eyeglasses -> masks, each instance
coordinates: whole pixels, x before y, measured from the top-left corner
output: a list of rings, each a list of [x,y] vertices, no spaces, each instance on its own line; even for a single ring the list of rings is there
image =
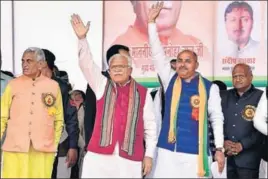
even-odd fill
[[[125,69],[131,67],[128,65],[113,65],[115,66],[110,66],[109,71],[121,71]]]

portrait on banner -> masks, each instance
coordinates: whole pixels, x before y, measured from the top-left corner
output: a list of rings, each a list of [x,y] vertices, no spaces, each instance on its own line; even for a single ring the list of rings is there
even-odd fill
[[[268,32],[264,27],[264,16],[267,16],[267,10],[262,10],[262,1],[219,1],[217,7],[217,16],[216,20],[217,22],[215,42],[214,75],[217,77],[230,77],[233,66],[238,63],[246,63],[252,68],[254,76],[259,77],[267,76],[267,55],[267,38],[265,39],[263,34]]]
[[[178,53],[184,49],[192,50],[196,52],[200,61],[200,65],[199,69],[203,72],[205,76],[212,76],[212,57],[213,37],[211,36],[213,31],[213,13],[214,3],[210,1],[198,1],[194,2],[188,1],[164,1],[164,7],[156,21],[157,26],[161,42],[164,48],[168,60],[176,58]],[[158,1],[104,1],[104,53],[112,44],[120,44],[128,46],[130,49],[130,53],[133,60],[133,76],[142,82],[158,81],[154,66],[151,57],[151,49],[148,44],[147,15],[149,8]],[[197,17],[200,21],[196,22]]]

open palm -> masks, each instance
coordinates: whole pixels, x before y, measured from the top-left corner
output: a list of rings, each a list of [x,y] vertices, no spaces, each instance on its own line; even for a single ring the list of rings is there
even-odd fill
[[[81,39],[85,38],[90,26],[90,22],[88,22],[86,26],[84,24],[81,19],[79,15],[75,14],[74,13],[71,17],[71,23],[74,30],[78,38]]]
[[[149,8],[148,19],[150,21],[155,21],[156,17],[157,18],[163,7],[163,4],[165,3],[161,2],[157,2],[155,5],[154,3],[150,9]]]

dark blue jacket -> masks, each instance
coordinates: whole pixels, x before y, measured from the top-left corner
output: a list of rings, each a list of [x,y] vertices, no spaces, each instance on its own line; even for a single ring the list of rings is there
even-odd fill
[[[239,96],[236,89],[231,89],[226,91],[226,93],[222,99],[222,104],[224,116],[224,132],[225,140],[230,140],[234,142],[241,142],[243,149],[238,155],[232,156],[227,156],[227,165],[233,163],[233,160],[237,167],[258,170],[260,165],[261,157],[261,145],[263,141],[263,137],[261,133],[257,131],[254,127],[252,119],[245,111],[249,109],[257,108],[260,98],[262,95],[263,91],[257,89],[253,86],[241,96]]]
[[[68,139],[67,137],[68,142],[67,150],[70,148],[75,148],[75,150],[78,146],[79,130],[77,115],[77,111],[75,107],[71,106],[70,102],[69,101],[69,97],[70,85],[63,80],[57,77],[53,76],[52,79],[58,82],[59,86],[61,90],[63,103],[64,113],[64,119],[66,130],[68,134]]]

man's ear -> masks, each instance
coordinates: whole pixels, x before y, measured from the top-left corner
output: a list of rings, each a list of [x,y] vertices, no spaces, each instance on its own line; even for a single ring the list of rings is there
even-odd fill
[[[38,62],[38,66],[39,70],[43,70],[42,69],[47,67],[47,62],[45,60],[41,60],[39,61]]]
[[[199,62],[196,63],[196,68],[194,69],[198,69],[199,65]]]

